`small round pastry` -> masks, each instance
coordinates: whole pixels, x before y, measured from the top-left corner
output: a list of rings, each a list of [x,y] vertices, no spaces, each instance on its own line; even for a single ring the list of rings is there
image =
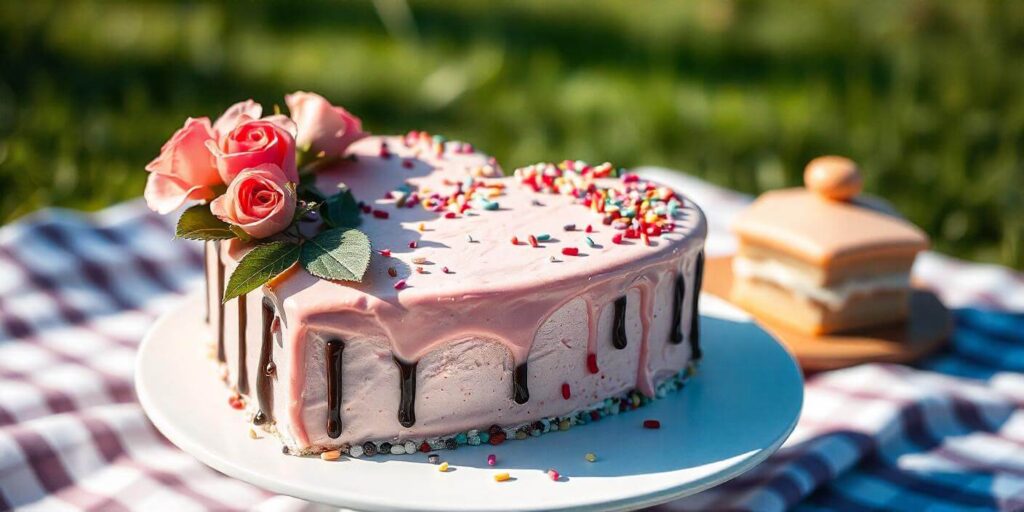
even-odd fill
[[[853,199],[862,191],[863,181],[856,163],[845,157],[829,155],[816,158],[809,162],[805,169],[804,180],[807,189],[825,198],[838,201],[847,201]]]

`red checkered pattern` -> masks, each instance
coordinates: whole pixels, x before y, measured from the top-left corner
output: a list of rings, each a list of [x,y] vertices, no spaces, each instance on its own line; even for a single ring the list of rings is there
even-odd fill
[[[276,496],[213,471],[168,443],[147,421],[135,399],[132,380],[136,346],[154,319],[185,293],[202,288],[200,247],[172,239],[171,218],[157,217],[136,200],[92,215],[50,209],[0,229],[0,509],[79,510],[300,510],[312,505],[290,497]],[[916,277],[932,285],[949,305],[959,308],[952,349],[916,368],[873,364],[811,377],[802,418],[791,440],[769,461],[721,487],[660,507],[668,510],[711,509],[721,510],[844,509],[1024,509],[1024,376],[1024,314],[1024,280],[1020,275],[1003,268],[969,264],[927,253],[915,268]],[[747,198],[678,174],[651,168],[646,173],[678,186],[701,204],[710,219],[709,253],[724,254],[735,248],[725,226]]]

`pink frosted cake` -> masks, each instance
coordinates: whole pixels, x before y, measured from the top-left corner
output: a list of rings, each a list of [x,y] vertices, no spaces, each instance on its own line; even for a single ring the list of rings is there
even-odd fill
[[[534,165],[505,178],[493,160],[464,144],[413,131],[404,137],[361,136],[345,145],[343,159],[322,159],[314,179],[302,184],[313,197],[323,197],[345,185],[360,202],[356,224],[373,246],[361,275],[356,260],[337,259],[360,280],[325,279],[304,254],[317,231],[331,226],[326,211],[297,202],[294,225],[274,239],[302,238],[302,258],[255,288],[223,302],[226,277],[238,272],[239,261],[255,250],[250,236],[206,242],[208,320],[234,407],[245,409],[255,427],[277,435],[288,454],[309,454],[337,450],[356,457],[454,448],[461,444],[494,444],[560,430],[640,406],[683,385],[700,353],[697,301],[701,283],[706,222],[698,206],[677,193],[604,165],[591,167],[579,162]],[[237,200],[239,211],[263,213],[280,210],[273,185]],[[241,215],[224,214],[217,198],[210,209],[234,228],[250,226]],[[293,110],[298,140],[302,147],[303,121]],[[228,183],[228,197],[244,186]]]

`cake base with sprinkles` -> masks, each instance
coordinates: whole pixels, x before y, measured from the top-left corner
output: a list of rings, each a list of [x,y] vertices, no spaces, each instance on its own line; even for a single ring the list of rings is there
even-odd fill
[[[256,428],[277,435],[287,454],[303,455],[339,452],[355,457],[432,452],[465,444],[495,444],[563,430],[636,408],[681,386],[702,354],[697,308],[703,269],[703,246],[707,228],[702,210],[680,193],[604,164],[593,166],[574,161],[528,166],[506,177],[496,162],[468,145],[417,131],[403,136],[364,138],[349,146],[347,155],[316,175],[315,187],[326,195],[345,185],[361,203],[360,228],[373,243],[369,265],[361,283],[317,279],[298,266],[239,298],[222,302],[223,280],[251,248],[242,239],[207,243],[208,324],[229,393]],[[304,223],[314,227],[319,221],[312,211]]]

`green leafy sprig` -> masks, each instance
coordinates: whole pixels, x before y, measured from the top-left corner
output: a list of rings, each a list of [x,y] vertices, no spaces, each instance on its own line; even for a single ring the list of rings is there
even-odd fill
[[[313,184],[310,176],[306,175],[297,188],[299,202],[291,224],[279,234],[267,239],[254,239],[239,228],[222,221],[211,213],[209,203],[192,206],[184,211],[177,224],[176,237],[203,241],[239,239],[255,246],[240,259],[229,279],[223,297],[224,302],[245,294],[267,283],[299,263],[308,272],[320,279],[361,282],[370,261],[371,245],[367,235],[355,228],[361,223],[361,209],[351,191],[343,184],[332,196],[324,196]],[[315,234],[310,235],[300,226],[310,221],[315,221],[317,216],[321,222]]]

